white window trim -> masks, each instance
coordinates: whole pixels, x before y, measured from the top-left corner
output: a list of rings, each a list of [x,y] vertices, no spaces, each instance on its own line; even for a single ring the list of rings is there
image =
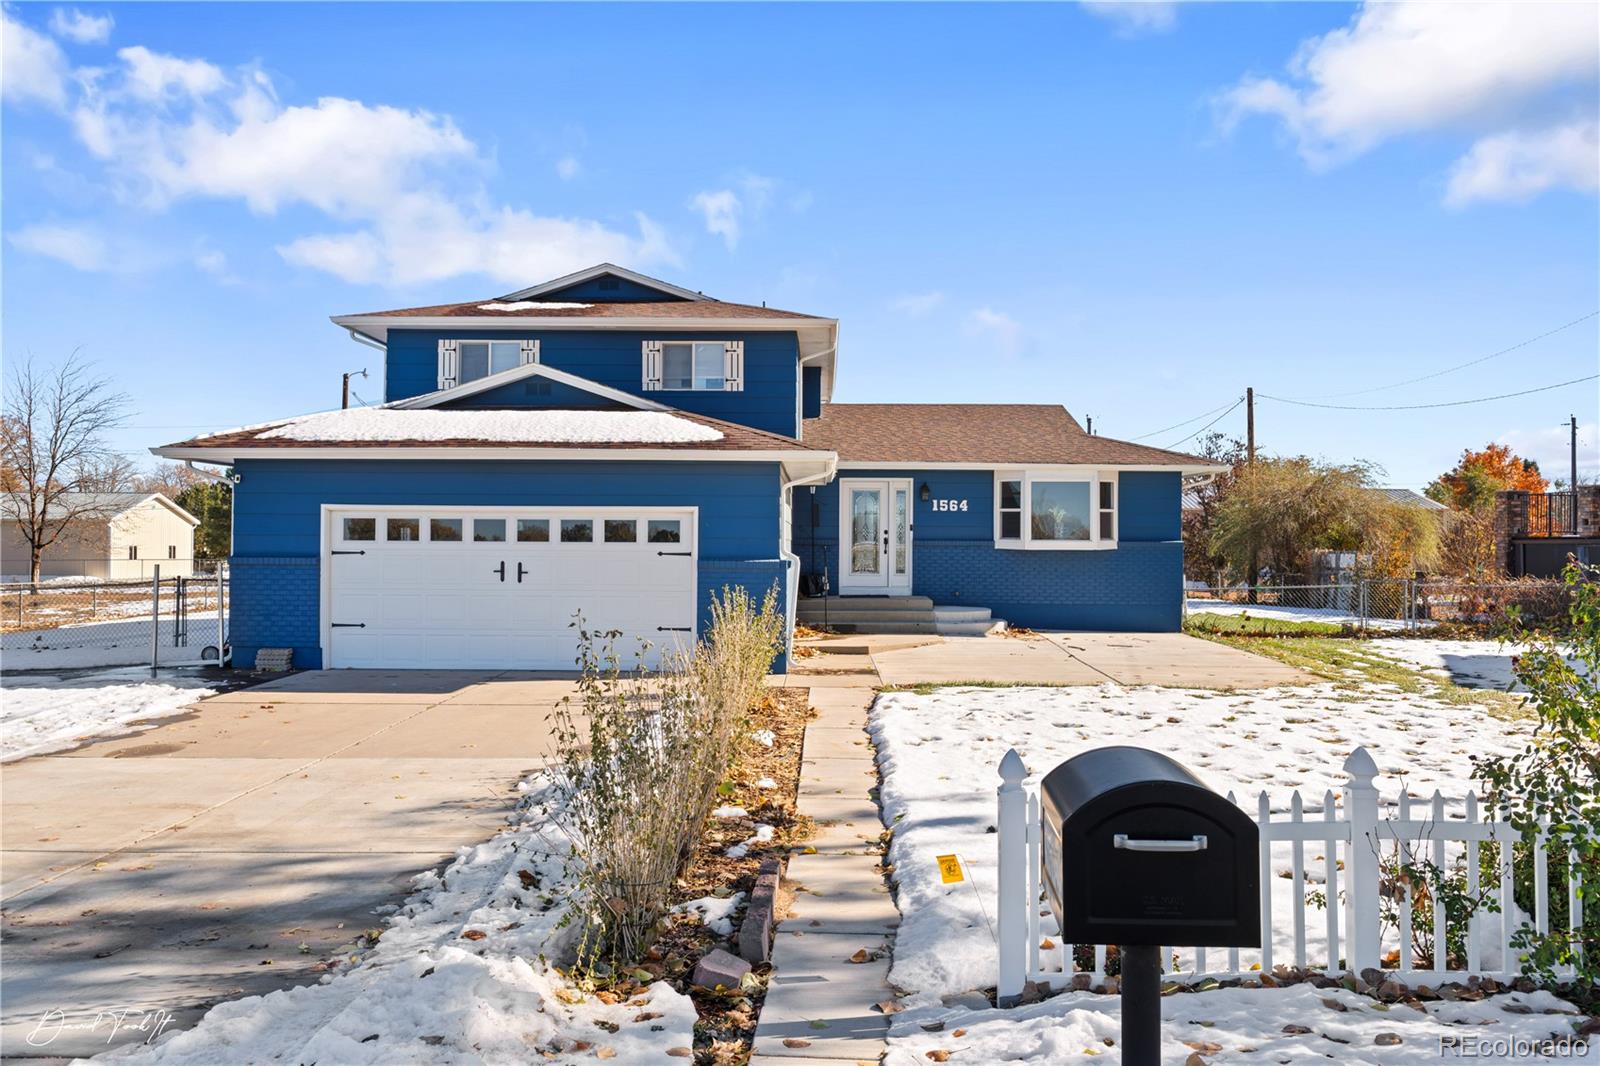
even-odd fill
[[[645,359],[644,386],[645,391],[696,392],[743,391],[744,373],[744,342],[740,340],[721,340],[702,338],[668,337],[645,342]],[[690,345],[711,344],[721,346],[723,353],[722,385],[715,388],[700,387],[694,383],[693,351],[691,351],[691,384],[688,388],[674,387],[665,385],[665,345],[685,344]]]
[[[538,339],[495,337],[455,337],[441,340],[439,344],[439,389],[452,389],[480,382],[528,365],[540,363]],[[497,343],[519,345],[518,365],[499,371],[492,370],[492,351],[486,355],[486,374],[464,381],[461,376],[462,355],[461,346],[467,343],[479,343],[489,345]]]
[[[1114,550],[1119,544],[1121,495],[1117,470],[1097,470],[1077,472],[1064,472],[1045,469],[1015,468],[995,471],[993,487],[993,535],[995,548],[1005,550],[1073,551],[1098,550]],[[1082,541],[1048,540],[1035,540],[1031,533],[1032,484],[1036,482],[1080,482],[1089,485],[1090,503],[1090,539]],[[1017,539],[1001,539],[1000,484],[1004,481],[1021,481],[1021,537]],[[1113,485],[1112,538],[1104,539],[1099,536],[1100,486],[1103,482]]]

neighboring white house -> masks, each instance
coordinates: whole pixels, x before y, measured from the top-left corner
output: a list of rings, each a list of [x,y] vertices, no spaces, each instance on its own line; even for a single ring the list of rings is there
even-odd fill
[[[74,577],[113,579],[148,578],[157,564],[163,577],[193,575],[194,531],[200,521],[165,496],[157,493],[128,492],[124,493],[67,493],[63,502],[66,510],[87,513],[75,520],[41,555],[41,578]],[[0,571],[6,580],[29,580],[30,549],[19,522],[12,516],[26,510],[26,500],[13,494],[0,515]]]

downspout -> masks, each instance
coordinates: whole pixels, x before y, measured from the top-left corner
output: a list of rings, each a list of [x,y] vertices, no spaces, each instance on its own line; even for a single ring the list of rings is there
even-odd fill
[[[797,617],[798,582],[801,560],[781,538],[784,531],[780,528],[780,556],[785,562],[789,575],[785,585],[785,610],[786,628],[784,639],[786,659],[791,659],[793,651],[793,633]],[[809,485],[824,484],[836,477],[838,457],[835,453],[827,462],[825,469],[821,473],[780,482],[780,508],[788,501],[791,538],[794,522],[792,496],[792,488]]]

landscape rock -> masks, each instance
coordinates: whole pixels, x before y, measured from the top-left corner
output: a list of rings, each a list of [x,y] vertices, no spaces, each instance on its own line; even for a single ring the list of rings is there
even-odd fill
[[[1385,980],[1385,975],[1380,969],[1369,967],[1361,970],[1359,976],[1364,981],[1370,986],[1375,987],[1381,986]]]
[[[1375,1038],[1374,1043],[1378,1046],[1395,1046],[1403,1043],[1402,1039],[1398,1034],[1391,1032],[1381,1032]]]
[[[726,988],[737,988],[741,980],[752,968],[750,963],[722,949],[715,949],[699,960],[692,975],[692,984],[709,989],[719,986]]]
[[[962,993],[943,996],[941,1000],[945,1007],[957,1007],[973,1010],[985,1010],[992,1006],[987,993],[975,990],[971,990]]]
[[[1405,984],[1393,978],[1388,978],[1378,988],[1378,996],[1385,1001],[1394,1002],[1407,995],[1409,991]]]

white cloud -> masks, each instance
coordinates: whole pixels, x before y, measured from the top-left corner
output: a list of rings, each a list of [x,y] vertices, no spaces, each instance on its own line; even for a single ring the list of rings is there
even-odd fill
[[[1288,78],[1246,77],[1218,98],[1219,119],[1228,130],[1250,115],[1275,116],[1295,139],[1302,157],[1315,168],[1331,167],[1401,135],[1459,130],[1485,135],[1482,160],[1462,159],[1458,170],[1493,170],[1496,156],[1537,155],[1541,149],[1527,143],[1549,119],[1537,117],[1562,93],[1572,94],[1574,105],[1594,111],[1593,82],[1600,73],[1600,6],[1581,3],[1498,3],[1401,0],[1363,5],[1348,26],[1303,41],[1288,65]],[[1572,168],[1546,159],[1541,187],[1571,183]],[[1462,190],[1473,188],[1469,173]]]
[[[741,217],[745,208],[738,195],[732,188],[699,192],[691,199],[691,207],[702,215],[707,232],[722,237],[729,250],[736,249],[741,235]]]
[[[60,47],[51,39],[12,17],[8,10],[0,9],[0,96],[10,103],[39,103],[57,109],[66,106],[68,62]]]
[[[90,15],[75,8],[71,9],[57,8],[52,13],[49,24],[52,33],[59,37],[81,44],[103,43],[109,39],[115,21],[111,15]]]
[[[149,101],[159,101],[175,93],[197,99],[220,91],[228,82],[220,68],[203,60],[182,58],[151,51],[143,46],[131,46],[119,50],[117,54],[125,65],[125,86],[128,93],[137,98]]]
[[[1593,193],[1600,189],[1600,125],[1591,120],[1531,132],[1513,131],[1480,139],[1453,167],[1444,202],[1456,208],[1479,200],[1526,201],[1553,187],[1562,186]]]
[[[18,249],[51,258],[86,272],[99,272],[111,269],[111,259],[105,241],[91,229],[82,226],[53,224],[33,224],[8,234],[8,240]]]
[[[1081,6],[1090,13],[1118,24],[1121,32],[1128,35],[1150,32],[1163,32],[1171,29],[1176,23],[1177,3],[1164,0],[1080,0]]]
[[[1536,429],[1514,429],[1503,432],[1496,438],[1496,442],[1508,446],[1518,455],[1536,461],[1543,476],[1553,481],[1559,478],[1564,484],[1569,479],[1571,463],[1570,430],[1565,422]],[[1580,483],[1591,483],[1600,473],[1600,424],[1579,422],[1578,431],[1578,466]]]
[[[1024,331],[1021,325],[1008,314],[986,306],[972,311],[967,318],[967,332],[988,342],[995,353],[1007,356],[1015,356],[1021,349]]]
[[[231,74],[204,60],[167,56],[136,45],[119,51],[120,66],[77,71],[78,97],[70,109],[74,131],[88,151],[101,160],[121,199],[156,212],[193,197],[238,201],[260,215],[305,205],[328,217],[335,229],[288,239],[277,247],[285,261],[359,283],[411,284],[477,273],[511,285],[558,275],[603,259],[647,266],[678,261],[662,229],[638,214],[630,231],[593,220],[542,216],[522,208],[494,203],[481,182],[491,164],[448,116],[328,96],[309,104],[284,106],[266,75],[250,68]]]
[[[745,172],[728,187],[698,192],[690,201],[690,207],[701,215],[707,232],[721,237],[730,251],[736,249],[743,235],[745,223],[758,219],[765,214],[778,184],[774,179],[757,174]],[[803,191],[791,196],[788,203],[790,210],[798,213],[808,208],[811,201],[808,193]]]
[[[892,301],[890,305],[892,310],[914,317],[920,317],[927,314],[944,302],[945,294],[941,291],[929,291],[921,293],[905,295]]]
[[[555,168],[558,175],[562,180],[570,181],[579,176],[582,170],[581,162],[576,157],[568,155],[558,160]]]

